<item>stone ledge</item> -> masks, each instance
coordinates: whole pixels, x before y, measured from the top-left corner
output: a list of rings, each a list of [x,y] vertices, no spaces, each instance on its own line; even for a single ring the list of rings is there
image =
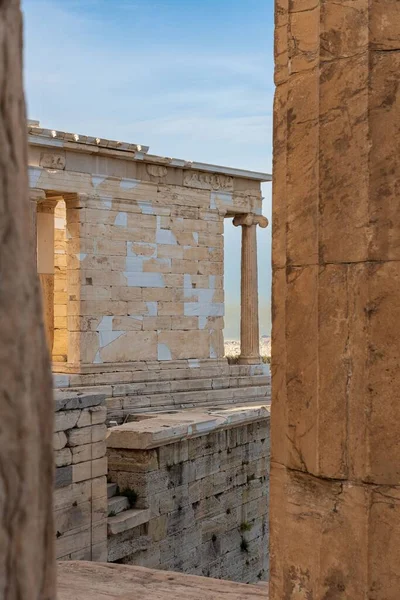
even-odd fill
[[[89,393],[70,391],[63,392],[56,390],[54,395],[55,407],[55,412],[88,408],[105,404],[106,395],[97,393]]]
[[[227,600],[268,600],[268,594],[264,586],[242,584],[202,577],[115,564],[108,564],[85,562],[67,561],[58,563],[58,600],[97,600],[102,597],[111,600],[125,600],[136,598],[143,600],[154,600],[158,598],[165,600],[216,600],[220,598]]]
[[[114,535],[119,534],[149,522],[151,513],[150,509],[131,509],[120,513],[115,516],[108,518],[108,535]]]
[[[121,449],[150,449],[173,443],[185,439],[197,437],[222,429],[231,428],[269,418],[270,414],[269,407],[263,405],[251,407],[236,405],[218,409],[190,410],[162,413],[149,413],[138,416],[136,421],[108,429],[107,447]]]

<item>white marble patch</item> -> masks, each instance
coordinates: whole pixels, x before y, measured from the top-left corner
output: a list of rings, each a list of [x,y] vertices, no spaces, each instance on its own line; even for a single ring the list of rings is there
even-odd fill
[[[103,316],[99,324],[96,329],[97,332],[106,331],[112,331],[112,326],[113,316]]]
[[[101,208],[108,210],[110,210],[112,207],[112,198],[113,197],[104,195],[99,197],[99,202],[101,206]]]
[[[55,388],[62,388],[69,387],[70,378],[69,375],[61,374],[53,374],[53,384]]]
[[[126,228],[128,219],[127,218],[127,213],[125,212],[119,212],[116,217],[114,221],[114,225]]]
[[[192,302],[185,302],[184,305],[184,315],[187,316],[212,317],[218,317],[224,315],[224,303],[214,303]]]
[[[113,342],[121,336],[127,332],[123,331],[100,331],[99,334],[99,342],[100,348],[102,348],[112,343]]]
[[[129,256],[126,258],[125,265],[125,272],[130,273],[139,272],[143,272],[143,269],[144,257],[140,256]],[[129,247],[128,249],[128,253],[129,255]]]
[[[199,329],[204,330],[207,323],[207,317],[203,316],[199,316],[198,319],[198,325]]]
[[[171,352],[169,348],[166,344],[160,343],[158,345],[158,360],[162,361],[165,360],[171,360],[172,358]]]
[[[102,176],[94,176],[93,174],[92,179],[92,184],[95,188],[102,184],[105,181],[106,177]]]
[[[217,358],[217,354],[213,346],[211,344],[210,346],[210,358]]]
[[[226,192],[211,192],[210,201],[210,209],[217,209],[218,207],[217,202],[225,206],[232,206],[233,202],[233,198],[232,193]]]
[[[41,168],[35,167],[29,167],[28,170],[29,182],[29,186],[32,188],[36,188],[41,174],[43,170]]]
[[[197,297],[197,302],[205,304],[212,304],[215,292],[215,289],[199,288],[192,288],[184,287],[184,297],[186,298]]]
[[[138,201],[137,203],[142,213],[142,214],[149,215],[154,215],[155,213],[153,206],[149,203],[145,202],[142,202]]]
[[[121,180],[120,185],[121,189],[128,190],[136,188],[138,186],[139,182],[138,180],[125,178]]]
[[[151,287],[164,288],[165,286],[164,277],[159,273],[154,273],[128,272],[124,272],[128,287]]]
[[[148,312],[148,316],[157,316],[158,312],[158,304],[155,300],[154,302],[146,302],[146,304]]]
[[[169,245],[177,245],[177,241],[174,235],[171,230],[161,229],[157,229],[156,234],[156,241],[158,244]]]
[[[199,368],[200,366],[200,364],[199,359],[188,359],[188,364],[190,368]]]
[[[99,350],[96,354],[96,355],[93,362],[95,364],[99,364],[103,363],[103,361],[100,355],[100,351]]]

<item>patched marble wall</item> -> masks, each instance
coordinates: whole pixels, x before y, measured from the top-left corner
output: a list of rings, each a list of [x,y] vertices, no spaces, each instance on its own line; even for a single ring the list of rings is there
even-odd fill
[[[223,221],[226,216],[246,212],[261,213],[260,181],[157,164],[147,164],[118,157],[99,157],[63,149],[66,143],[52,138],[48,144],[59,144],[52,152],[30,145],[29,170],[31,188],[51,195],[60,194],[66,201],[66,249],[67,307],[61,305],[65,292],[60,279],[56,298],[57,312],[57,341],[54,354],[64,359],[65,330],[61,332],[61,321],[66,321],[68,333],[68,364],[74,366],[95,366],[142,361],[164,361],[184,359],[217,359],[223,357],[224,298],[223,283]],[[58,253],[61,234],[56,229]],[[65,261],[61,253],[56,260]]]

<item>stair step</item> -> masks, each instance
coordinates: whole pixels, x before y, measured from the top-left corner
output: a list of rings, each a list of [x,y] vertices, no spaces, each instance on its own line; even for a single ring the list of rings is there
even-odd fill
[[[130,509],[108,519],[108,535],[115,535],[129,530],[148,522],[150,519],[150,509]]]
[[[162,369],[126,372],[120,373],[120,379],[116,373],[90,374],[54,374],[54,387],[62,389],[69,388],[76,390],[81,390],[86,392],[91,389],[95,389],[96,393],[99,388],[104,387],[104,393],[111,396],[109,392],[109,388],[119,385],[137,383],[144,382],[143,383],[191,380],[196,379],[216,379],[234,377],[243,377],[266,376],[270,378],[269,365],[217,365],[213,364],[208,366],[201,366],[197,368],[186,367],[177,369],[172,367]]]
[[[110,498],[111,498],[116,495],[117,491],[117,484],[115,483],[108,483],[107,486],[107,497]]]
[[[120,513],[127,510],[130,507],[128,498],[124,496],[114,496],[108,500],[108,514],[115,516]]]

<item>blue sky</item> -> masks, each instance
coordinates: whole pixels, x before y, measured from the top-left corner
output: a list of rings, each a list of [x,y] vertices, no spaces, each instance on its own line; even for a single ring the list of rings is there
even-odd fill
[[[25,82],[29,117],[51,128],[149,145],[152,153],[267,172],[271,172],[273,77],[273,0],[95,0],[22,0],[25,26]],[[225,222],[225,243],[226,339],[239,339],[240,279],[240,230]],[[259,274],[261,333],[268,334],[270,329],[270,255],[271,233],[269,229],[259,231]],[[271,183],[263,187],[265,216],[271,217]]]

